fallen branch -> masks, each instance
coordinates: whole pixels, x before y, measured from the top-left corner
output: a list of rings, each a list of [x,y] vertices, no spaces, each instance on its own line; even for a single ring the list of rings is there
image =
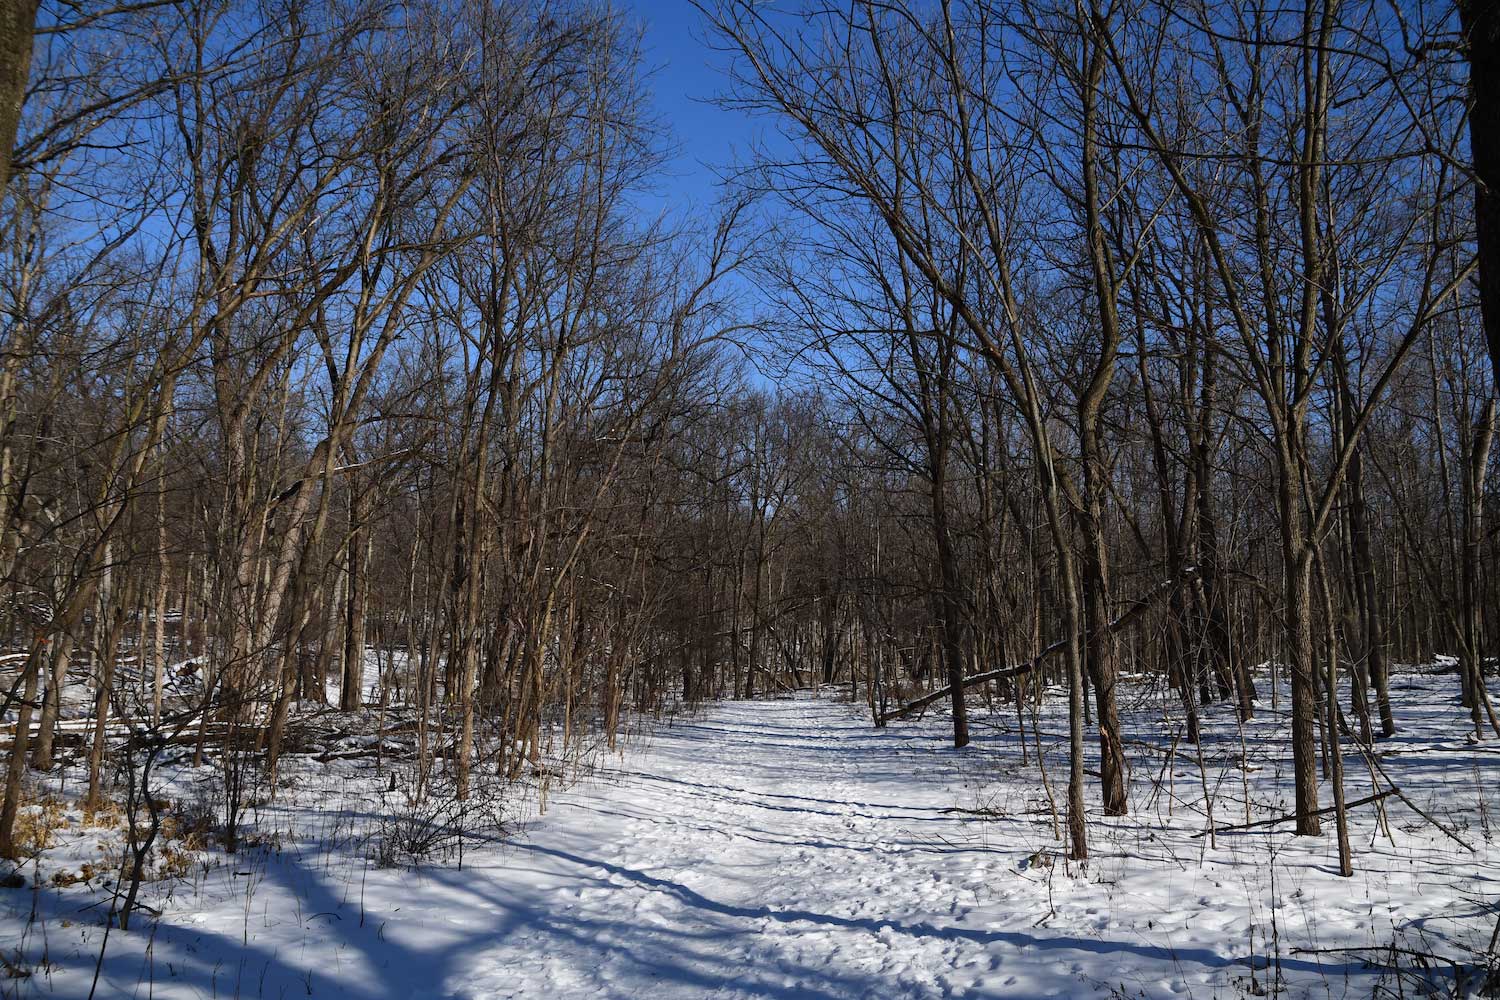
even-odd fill
[[[1050,645],[1028,663],[994,670],[968,676],[963,679],[962,685],[965,689],[988,681],[1024,675],[1039,667],[1043,662],[1062,649],[1065,643],[1060,641]],[[879,724],[883,725],[892,720],[902,718],[951,695],[951,684],[880,715]]]
[[[1231,826],[1218,827],[1213,831],[1217,834],[1228,832],[1240,831],[1275,825],[1296,820],[1298,816],[1294,813],[1269,819]],[[1377,802],[1398,793],[1393,789],[1389,789],[1345,804],[1346,809]],[[1337,806],[1329,806],[1313,811],[1310,815],[1318,816],[1334,812]],[[1204,830],[1192,835],[1196,839],[1205,836],[1210,831]]]
[[[1422,809],[1405,794],[1385,769],[1378,756],[1361,741],[1356,741],[1355,746],[1368,762],[1385,780],[1389,786],[1388,792],[1395,795],[1414,812],[1455,842],[1472,853],[1476,850],[1453,830]]]
[[[1059,640],[1049,645],[1028,662],[971,675],[963,678],[961,685],[963,689],[990,681],[1010,678],[1029,674],[1066,647],[1066,640]],[[1188,567],[1180,577],[1164,582],[1134,604],[1106,626],[1108,635],[1120,631],[1176,588],[1196,575],[1196,567]],[[876,724],[883,725],[890,721],[907,716],[951,695],[952,686],[948,685],[894,709],[879,714]]]

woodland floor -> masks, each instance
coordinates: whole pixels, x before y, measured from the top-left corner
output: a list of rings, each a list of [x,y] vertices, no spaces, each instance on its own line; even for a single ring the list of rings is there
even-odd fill
[[[231,858],[212,848],[190,852],[187,868],[151,884],[145,898],[163,915],[111,933],[100,964],[109,878],[55,888],[51,872],[75,869],[109,843],[66,804],[67,833],[27,869],[28,887],[0,891],[0,949],[29,976],[1,983],[6,994],[79,997],[95,997],[626,998],[1066,997],[1417,996],[1425,985],[1477,997],[1500,887],[1500,843],[1492,837],[1500,751],[1464,739],[1454,677],[1411,674],[1397,679],[1398,737],[1381,743],[1382,764],[1412,800],[1475,850],[1470,852],[1394,798],[1386,799],[1390,834],[1378,831],[1372,805],[1354,810],[1355,878],[1338,878],[1333,836],[1294,839],[1286,825],[1205,836],[1204,786],[1214,793],[1216,827],[1280,815],[1291,796],[1280,749],[1284,720],[1266,704],[1242,738],[1230,714],[1205,719],[1204,771],[1188,746],[1163,769],[1176,727],[1161,720],[1160,693],[1140,693],[1126,712],[1133,736],[1132,816],[1089,821],[1093,858],[1085,868],[1063,861],[1032,748],[1023,766],[1013,713],[979,714],[974,745],[958,752],[945,745],[940,714],[875,730],[860,707],[826,696],[717,704],[639,738],[523,823],[512,805],[507,835],[469,839],[459,861],[382,867],[379,841],[394,833],[393,801],[370,759],[298,760],[292,787],[251,811],[262,842]],[[1059,803],[1067,773],[1062,717],[1044,713],[1040,736]],[[1347,756],[1349,799],[1369,795],[1370,775],[1360,754]],[[1453,958],[1455,966],[1390,951],[1392,947]],[[185,770],[177,776],[179,795],[207,776]]]

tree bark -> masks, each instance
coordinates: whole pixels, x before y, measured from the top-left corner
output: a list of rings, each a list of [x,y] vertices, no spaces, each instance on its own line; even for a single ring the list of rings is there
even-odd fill
[[[1491,0],[1460,0],[1458,5],[1470,70],[1470,92],[1469,133],[1475,178],[1474,193],[1474,216],[1479,270],[1480,306],[1487,347],[1496,385],[1500,385],[1500,7]]]
[[[4,89],[0,96],[0,196],[5,191],[11,171],[12,159],[29,78],[35,23],[38,7],[38,0],[0,0],[0,89]]]
[[[365,650],[366,583],[369,548],[366,522],[369,516],[368,491],[361,488],[357,475],[350,480],[350,530],[346,548],[348,590],[346,604],[346,623],[340,703],[340,709],[346,712],[358,710],[363,704],[363,689]]]

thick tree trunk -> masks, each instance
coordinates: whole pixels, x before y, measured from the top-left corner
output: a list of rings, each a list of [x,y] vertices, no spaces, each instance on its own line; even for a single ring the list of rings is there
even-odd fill
[[[1085,659],[1095,699],[1101,755],[1101,789],[1105,813],[1109,815],[1124,815],[1129,810],[1125,779],[1126,767],[1116,697],[1118,674],[1117,647],[1109,609],[1107,558],[1096,511],[1090,511],[1088,537],[1085,547],[1082,587],[1084,600]]]
[[[14,841],[14,827],[23,794],[26,746],[30,732],[33,707],[38,691],[38,679],[46,648],[45,642],[39,638],[34,643],[23,668],[22,691],[16,726],[16,732],[8,762],[3,803],[0,803],[0,857],[17,859],[17,846]]]
[[[32,753],[31,767],[41,771],[50,770],[54,762],[54,746],[59,715],[61,691],[65,685],[74,641],[71,633],[65,633],[57,639],[51,654],[51,667],[43,699],[36,740]]]
[[[1469,60],[1471,105],[1468,122],[1475,179],[1474,210],[1479,269],[1480,305],[1487,346],[1496,384],[1500,386],[1500,7],[1491,0],[1462,0],[1458,5]]]
[[[38,8],[38,0],[0,0],[0,88],[4,89],[0,96],[0,194],[4,193],[10,175],[12,158],[29,77],[36,15]]]
[[[1317,707],[1317,684],[1313,673],[1317,668],[1313,638],[1311,596],[1311,551],[1298,540],[1285,549],[1286,638],[1290,661],[1288,665],[1291,676],[1292,745],[1298,835],[1318,836],[1322,833],[1318,816]]]
[[[1490,451],[1496,428],[1496,400],[1492,398],[1485,402],[1470,437],[1470,453],[1464,456],[1462,501],[1461,598],[1460,617],[1463,694],[1463,702],[1470,710],[1476,736],[1483,737],[1487,705],[1483,674],[1483,656],[1480,620],[1482,598],[1479,578],[1483,539],[1483,496]]]

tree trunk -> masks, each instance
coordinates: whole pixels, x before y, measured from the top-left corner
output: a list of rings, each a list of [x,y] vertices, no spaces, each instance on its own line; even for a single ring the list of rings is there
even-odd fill
[[[3,803],[0,803],[0,857],[17,859],[17,846],[14,842],[14,826],[23,793],[26,745],[30,732],[33,705],[37,696],[38,678],[46,647],[44,639],[36,639],[23,667],[22,698],[18,713],[15,736],[8,763]]]
[[[1389,659],[1384,612],[1370,539],[1369,513],[1363,486],[1363,454],[1352,459],[1349,476],[1351,536],[1357,583],[1360,592],[1366,663],[1365,672],[1374,691],[1382,736],[1391,737],[1396,731],[1389,690]]]
[[[932,486],[932,516],[938,559],[940,593],[937,602],[939,613],[938,627],[947,680],[950,686],[954,747],[963,747],[969,742],[968,719],[963,687],[964,668],[961,637],[963,617],[959,592],[959,572],[949,533],[946,502],[946,479],[942,473],[936,473]],[[943,459],[940,451],[935,467]]]
[[[60,714],[60,703],[61,691],[65,687],[74,641],[72,633],[64,633],[57,640],[52,649],[50,673],[43,700],[35,746],[32,753],[31,766],[38,770],[50,770],[54,761],[54,746],[57,722]]]
[[[1483,494],[1490,453],[1496,426],[1496,400],[1492,397],[1484,403],[1470,439],[1470,454],[1464,456],[1463,505],[1463,529],[1461,559],[1461,667],[1464,703],[1470,710],[1476,736],[1482,738],[1487,707],[1483,671],[1483,655],[1480,624],[1481,596],[1479,575],[1483,540]]]
[[[1480,304],[1487,346],[1496,385],[1500,387],[1500,7],[1491,0],[1461,0],[1458,4],[1470,69],[1470,109],[1468,123],[1475,179],[1474,192],[1475,230],[1479,270]]]
[[[0,196],[6,190],[11,170],[11,163],[29,76],[33,44],[33,37],[38,4],[37,0],[0,0],[0,88],[4,89],[0,97]]]
[[[1285,590],[1287,605],[1286,634],[1291,680],[1292,742],[1296,808],[1296,834],[1315,836],[1322,834],[1318,815],[1317,714],[1317,685],[1312,672],[1316,669],[1312,626],[1311,595],[1311,550],[1298,540],[1287,546],[1285,553]]]
[[[348,590],[346,604],[343,668],[340,695],[340,709],[348,713],[362,707],[365,652],[366,579],[369,554],[366,522],[368,518],[368,491],[361,490],[357,481],[350,480],[350,532],[346,547]]]

